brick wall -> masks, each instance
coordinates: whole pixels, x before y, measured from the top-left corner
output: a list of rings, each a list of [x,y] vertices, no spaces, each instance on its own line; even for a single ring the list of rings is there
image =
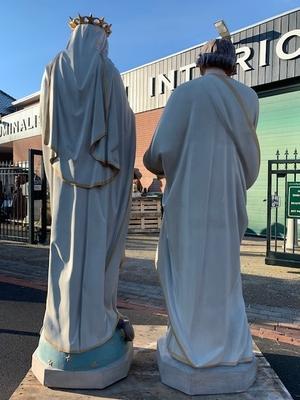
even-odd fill
[[[137,137],[136,156],[135,167],[139,169],[143,176],[141,180],[143,187],[149,187],[154,176],[151,172],[147,171],[143,164],[143,156],[150,143],[163,110],[162,108],[141,113],[135,114],[136,122],[136,131]],[[41,149],[42,145],[41,136],[37,136],[29,138],[13,141],[13,162],[24,161],[28,159],[28,149],[32,148],[35,149]]]
[[[28,160],[28,149],[41,149],[42,147],[42,142],[41,135],[40,135],[32,137],[13,141],[13,161],[15,162]]]
[[[143,162],[143,156],[145,152],[148,148],[163,110],[163,108],[152,110],[146,112],[135,114],[136,122],[136,131],[137,139],[136,156],[135,167],[139,169],[143,176],[141,180],[143,187],[147,187],[151,184],[152,180],[155,176],[144,167]]]

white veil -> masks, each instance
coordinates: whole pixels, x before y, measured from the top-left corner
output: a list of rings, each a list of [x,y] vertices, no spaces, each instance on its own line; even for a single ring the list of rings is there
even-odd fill
[[[124,91],[123,84],[114,66],[107,56],[108,48],[107,36],[103,28],[89,24],[83,24],[76,27],[65,50],[59,53],[53,61],[46,69],[43,80],[41,94],[41,125],[44,149],[55,169],[62,177],[64,181],[81,187],[88,188],[107,184],[116,176],[120,169],[118,149],[119,140],[118,117],[114,115],[115,107],[110,110],[110,104],[121,100],[120,91]]]

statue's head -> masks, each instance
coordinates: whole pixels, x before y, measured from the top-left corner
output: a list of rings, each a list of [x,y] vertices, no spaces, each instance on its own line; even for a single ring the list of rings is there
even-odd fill
[[[202,47],[197,61],[197,65],[200,69],[201,75],[204,75],[206,70],[209,68],[217,68],[221,69],[229,76],[236,74],[236,61],[237,59],[234,44],[228,39],[221,38],[223,39],[217,39],[210,41],[203,46]]]
[[[93,17],[92,13],[90,16],[81,16],[79,13],[78,17],[74,18],[70,17],[69,25],[72,30],[76,29],[77,26],[82,25],[92,25],[97,26],[103,29],[107,36],[108,36],[112,33],[111,27],[112,25],[107,23],[104,18],[105,17]]]
[[[88,47],[96,49],[103,54],[107,55],[108,49],[108,43],[107,39],[111,32],[111,25],[106,22],[103,17],[99,18],[97,17],[93,17],[92,14],[89,16],[79,16],[75,18],[70,18],[69,25],[73,32],[69,43],[67,47],[73,46],[74,48],[75,43],[82,48],[88,48]]]

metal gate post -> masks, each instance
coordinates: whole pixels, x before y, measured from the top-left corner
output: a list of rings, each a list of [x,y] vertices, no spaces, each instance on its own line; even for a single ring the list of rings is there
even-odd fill
[[[31,148],[28,151],[29,168],[28,171],[28,180],[29,210],[28,209],[29,222],[28,239],[29,243],[33,244],[35,243],[34,236],[34,153]]]
[[[41,173],[41,192],[42,197],[41,202],[41,230],[40,237],[39,239],[41,243],[45,243],[47,236],[47,182],[43,160],[42,158]]]
[[[272,185],[272,161],[268,160],[268,181],[267,200],[267,227],[266,231],[267,235],[266,254],[266,258],[270,257],[269,256],[270,251],[271,247],[271,211],[272,199],[271,195],[272,191],[271,187]]]

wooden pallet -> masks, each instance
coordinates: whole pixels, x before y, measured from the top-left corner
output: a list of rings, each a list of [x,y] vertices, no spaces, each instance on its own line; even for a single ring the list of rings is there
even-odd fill
[[[162,216],[161,215],[161,202],[160,198],[153,198],[142,197],[138,198],[133,198],[132,201],[131,214],[129,223],[129,227],[128,231],[132,233],[157,232],[159,232],[161,225]]]

